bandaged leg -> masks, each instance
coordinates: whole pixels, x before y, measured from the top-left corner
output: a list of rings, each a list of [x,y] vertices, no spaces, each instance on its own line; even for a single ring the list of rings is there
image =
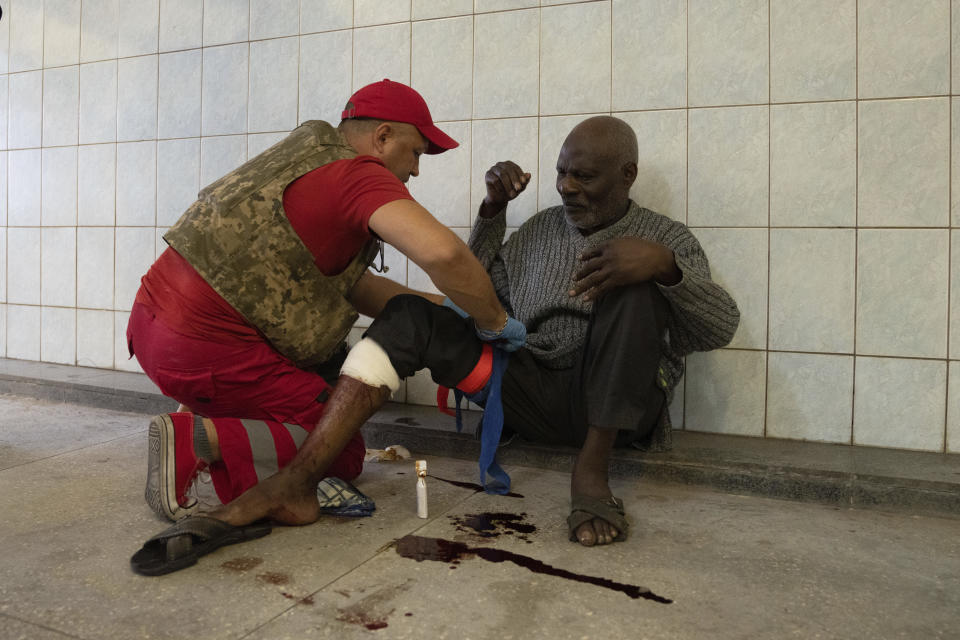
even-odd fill
[[[399,295],[390,299],[379,316],[374,321],[365,334],[365,340],[371,340],[381,347],[388,357],[394,371],[402,380],[422,369],[428,369],[434,381],[452,389],[470,376],[481,357],[482,343],[477,339],[471,321],[462,318],[452,310],[432,303],[426,299],[413,295]],[[352,350],[348,362],[353,355]]]
[[[345,375],[373,387],[385,386],[393,393],[399,389],[400,379],[386,352],[375,340],[365,337],[356,344],[350,351],[341,369],[341,375]]]
[[[449,390],[460,390],[471,401],[484,405],[488,383],[491,378],[493,367],[492,347],[478,340],[471,322],[464,319],[448,308],[436,305],[418,296],[400,295],[391,299],[366,333],[365,340],[373,339],[385,351],[399,376],[406,378],[421,369],[428,368],[434,381],[438,383],[437,404],[441,411],[452,416],[457,415],[449,406]]]

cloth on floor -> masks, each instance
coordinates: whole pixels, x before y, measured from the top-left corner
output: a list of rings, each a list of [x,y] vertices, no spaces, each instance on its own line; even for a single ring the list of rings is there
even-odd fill
[[[347,481],[334,477],[328,477],[319,482],[317,488],[317,495],[320,506],[320,511],[325,514],[354,517],[371,516],[376,507],[375,502]]]
[[[411,455],[408,449],[401,445],[392,445],[382,449],[377,449],[367,448],[364,459],[365,462],[376,462],[405,460],[409,459]]]

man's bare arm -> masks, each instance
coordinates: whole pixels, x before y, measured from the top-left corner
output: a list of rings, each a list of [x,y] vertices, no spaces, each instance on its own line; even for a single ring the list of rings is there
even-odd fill
[[[415,290],[395,282],[388,278],[376,275],[368,270],[361,277],[350,292],[348,298],[351,303],[360,313],[372,317],[377,317],[389,299],[397,295],[406,294],[412,294],[421,296],[437,304],[442,304],[443,296]]]
[[[369,219],[369,228],[386,242],[399,250],[425,271],[439,290],[470,315],[481,329],[498,331],[505,326],[507,315],[497,297],[488,275],[464,242],[449,229],[435,219],[425,208],[411,200],[397,200],[379,207]]]

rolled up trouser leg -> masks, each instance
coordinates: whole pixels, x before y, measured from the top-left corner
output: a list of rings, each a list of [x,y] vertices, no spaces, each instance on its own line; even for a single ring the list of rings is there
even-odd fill
[[[400,378],[405,378],[424,368],[429,369],[433,380],[441,385],[453,388],[471,373],[481,356],[482,342],[476,337],[471,320],[462,318],[451,309],[434,304],[419,296],[406,294],[393,297],[363,335],[377,343],[386,353]]]

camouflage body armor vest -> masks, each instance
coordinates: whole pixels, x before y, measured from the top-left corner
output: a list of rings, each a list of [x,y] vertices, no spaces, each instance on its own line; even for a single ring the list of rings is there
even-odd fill
[[[301,368],[309,369],[327,360],[347,335],[359,314],[345,298],[377,254],[378,242],[371,238],[347,267],[339,275],[327,277],[316,267],[313,257],[287,219],[282,203],[284,189],[293,181],[312,170],[335,161],[357,156],[337,129],[323,121],[307,121],[289,134],[286,138],[200,191],[198,199],[164,236],[165,241],[187,260],[203,279],[270,342],[274,348]]]

